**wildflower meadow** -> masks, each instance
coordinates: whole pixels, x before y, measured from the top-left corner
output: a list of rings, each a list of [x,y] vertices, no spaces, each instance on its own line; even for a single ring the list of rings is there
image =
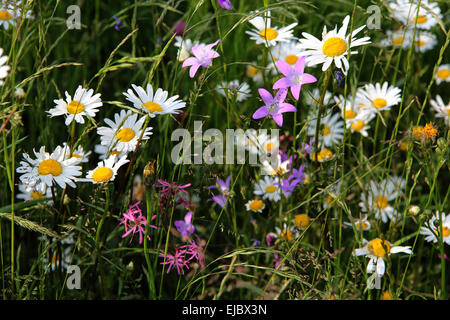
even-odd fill
[[[450,296],[450,108],[449,1],[441,0],[141,0],[110,1],[2,0],[0,4],[0,298],[6,300],[448,300]]]

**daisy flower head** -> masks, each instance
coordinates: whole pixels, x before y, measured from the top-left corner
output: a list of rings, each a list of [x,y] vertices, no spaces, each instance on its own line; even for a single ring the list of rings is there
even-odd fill
[[[358,113],[358,114],[352,121],[348,123],[347,127],[350,128],[351,132],[357,132],[361,134],[363,136],[367,138],[368,134],[367,130],[371,128],[369,124],[371,120],[375,117],[375,114],[369,111],[365,110],[363,111]]]
[[[340,115],[336,113],[335,115],[329,114],[323,117],[321,125],[323,129],[319,131],[319,139],[325,147],[330,147],[341,142],[343,138],[344,127],[344,122],[340,120]],[[309,121],[307,135],[314,137],[316,129],[317,123],[317,117],[313,116],[311,117],[314,118]]]
[[[414,40],[415,50],[422,53],[426,52],[433,49],[436,45],[438,43],[436,35],[432,33],[423,31],[419,31],[415,36]],[[412,34],[411,37],[412,39]]]
[[[231,99],[235,97],[235,98],[237,102],[241,102],[247,99],[251,96],[251,92],[250,87],[246,82],[239,83],[238,79],[233,81],[227,82],[223,82],[219,85],[217,87],[217,91],[223,96],[227,96]]]
[[[7,62],[8,58],[8,56],[3,56],[4,51],[3,48],[0,48],[0,86],[2,86],[4,82],[3,81],[2,79],[5,79],[7,76],[10,69],[10,66],[4,64]],[[1,22],[1,18],[0,20]]]
[[[290,170],[291,162],[292,162],[290,158],[287,159],[283,161],[283,160],[280,154],[277,154],[275,158],[274,156],[271,160],[275,160],[273,162],[268,160],[266,160],[262,161],[262,174],[274,176],[281,176],[289,172]]]
[[[313,76],[304,72],[306,58],[302,55],[297,61],[293,67],[289,64],[282,60],[278,60],[276,63],[277,67],[284,76],[284,77],[276,81],[273,86],[273,89],[285,89],[290,88],[292,94],[295,99],[298,100],[302,85],[316,82],[318,80]]]
[[[307,63],[311,66],[319,64],[322,64],[322,71],[326,71],[334,61],[335,66],[343,71],[344,75],[346,75],[349,68],[349,63],[346,57],[348,53],[348,48],[351,36],[351,41],[350,48],[368,44],[370,43],[370,37],[364,37],[356,40],[355,36],[366,26],[364,25],[353,31],[351,35],[347,35],[347,30],[350,20],[350,16],[346,16],[343,21],[342,27],[338,31],[337,26],[332,30],[328,32],[325,25],[322,34],[322,40],[320,40],[308,33],[303,32],[302,34],[304,38],[299,40],[298,49],[304,50],[302,54],[307,57]],[[351,54],[355,54],[359,52],[351,50]]]
[[[38,200],[46,198],[52,198],[51,189],[46,186],[44,186],[44,188],[43,192],[37,190],[33,188],[30,189],[27,185],[23,184],[19,184],[18,187],[20,193],[16,195],[18,199],[22,199],[23,201],[27,201]],[[53,200],[47,200],[49,201],[45,201],[45,203],[49,204],[53,203]]]
[[[407,29],[400,29],[394,31],[388,30],[386,33],[387,37],[380,42],[380,46],[388,47],[401,48],[405,50],[410,47],[412,38],[411,30]]]
[[[42,146],[38,152],[33,150],[36,159],[31,159],[27,153],[22,153],[25,160],[20,162],[21,166],[16,169],[17,172],[22,174],[20,177],[20,181],[27,185],[28,189],[34,189],[44,194],[46,191],[46,187],[52,187],[53,183],[55,183],[64,189],[68,185],[74,188],[76,187],[75,181],[77,181],[77,177],[81,175],[81,167],[76,165],[80,162],[78,158],[74,157],[67,159],[64,148],[58,145],[51,154],[45,151],[45,146]]]
[[[51,109],[46,112],[52,117],[63,115],[66,117],[65,123],[68,127],[73,120],[81,124],[84,124],[84,116],[95,117],[95,114],[100,110],[98,110],[103,104],[101,100],[101,93],[94,94],[94,89],[85,89],[80,86],[76,90],[73,99],[66,90],[65,94],[66,96],[66,102],[62,99],[54,100],[56,104],[55,108]]]
[[[250,31],[246,31],[247,34],[250,35],[250,39],[255,40],[257,44],[263,44],[267,47],[273,46],[280,42],[287,42],[296,39],[293,35],[293,29],[298,23],[293,23],[285,27],[280,28],[271,25],[271,12],[268,10],[261,13],[263,16],[257,16],[249,20],[249,23],[254,27]],[[254,15],[258,15],[260,11],[256,11],[251,13]]]
[[[265,206],[264,202],[262,200],[258,199],[254,199],[249,201],[244,205],[246,206],[246,210],[249,211],[261,213],[264,210]]]
[[[98,144],[94,146],[94,152],[98,154],[100,160],[104,160],[110,156],[110,155],[114,155],[118,157],[116,158],[121,158],[127,155],[129,153],[124,151],[119,151],[113,148],[111,150],[110,146],[100,145],[102,144]]]
[[[142,140],[147,140],[150,138],[152,127],[147,127],[143,134],[142,133],[142,128],[145,121],[145,117],[138,118],[138,114],[134,113],[130,110],[121,110],[120,113],[116,113],[114,116],[114,121],[107,119],[104,120],[108,127],[101,127],[97,128],[97,132],[100,136],[101,141],[101,145],[107,146],[118,152],[126,152],[126,153],[134,151],[141,135],[142,134]]]
[[[85,152],[84,149],[81,145],[78,145],[76,149],[73,150],[72,155],[70,155],[70,145],[65,142],[63,143],[64,155],[65,153],[64,159],[68,159],[72,157],[79,159],[79,163],[87,163],[89,160],[88,156],[92,153],[91,151]]]
[[[370,230],[371,225],[369,221],[368,220],[368,215],[364,214],[360,219],[356,219],[351,217],[350,216],[351,222],[344,222],[343,224],[353,228],[353,225],[357,231],[366,231]]]
[[[439,66],[437,72],[435,76],[436,84],[438,85],[442,82],[450,82],[450,64],[444,64]],[[1,66],[1,61],[0,64]],[[0,54],[1,56],[1,52]]]
[[[275,227],[277,237],[287,241],[291,241],[298,237],[299,236],[298,232],[295,228],[295,226],[289,227],[285,224],[283,224],[283,228],[281,228]]]
[[[128,101],[132,102],[135,108],[142,110],[148,114],[153,119],[156,115],[171,114],[178,114],[178,110],[185,107],[186,103],[180,100],[177,100],[179,96],[177,95],[168,98],[168,91],[158,88],[155,93],[151,84],[147,84],[146,92],[143,87],[132,84],[132,88],[135,90],[129,89],[123,93]]]
[[[363,192],[361,195],[361,202],[358,204],[363,212],[374,212],[376,219],[381,219],[383,223],[387,223],[389,219],[393,222],[395,222],[400,218],[398,213],[389,203],[398,197],[398,192],[395,187],[393,183],[388,180],[386,180],[379,184],[374,181],[371,181],[368,187],[368,193],[367,197]]]
[[[118,169],[123,165],[130,161],[124,157],[117,159],[116,155],[112,155],[105,160],[98,162],[97,168],[89,171],[86,177],[83,181],[88,181],[97,184],[106,183],[114,180],[117,174]]]
[[[436,98],[430,100],[430,103],[436,113],[436,117],[438,118],[442,117],[445,121],[450,127],[450,102],[446,104],[443,101],[443,100],[440,95],[436,95]]]
[[[287,94],[287,90],[283,89],[279,90],[274,97],[266,90],[262,88],[259,88],[258,91],[265,105],[261,107],[254,112],[252,116],[253,119],[259,119],[267,116],[271,116],[278,126],[282,127],[283,123],[283,118],[282,114],[286,112],[295,112],[298,110],[292,105],[283,101],[286,99]]]
[[[365,109],[371,112],[375,113],[387,110],[390,110],[391,107],[397,105],[401,100],[401,89],[389,85],[388,82],[384,82],[382,86],[378,83],[374,84],[366,84],[365,87],[357,92],[357,98],[363,102],[364,106],[362,109]]]
[[[376,272],[377,277],[382,277],[385,272],[385,264],[384,259],[392,254],[401,253],[411,254],[412,252],[410,246],[394,246],[387,241],[379,238],[375,238],[369,242],[363,238],[363,247],[354,250],[353,255],[358,256],[365,256],[370,258],[369,262],[367,266],[367,273],[372,273]]]
[[[258,65],[255,62],[254,63],[247,65],[246,74],[247,77],[252,79],[255,84],[262,84],[263,82],[263,69],[259,67],[255,67]]]
[[[189,76],[192,78],[194,77],[197,71],[200,66],[206,68],[212,65],[212,59],[216,58],[221,55],[215,51],[211,49],[218,44],[222,40],[220,39],[215,42],[210,44],[204,45],[202,44],[193,46],[192,49],[193,57],[188,58],[183,62],[182,67],[183,68],[190,66]]]
[[[293,67],[301,56],[302,56],[302,52],[297,48],[297,41],[290,41],[288,42],[281,42],[272,47],[271,48],[271,53],[273,58],[275,62],[279,60],[282,60]],[[276,72],[275,63],[270,63],[269,68],[274,72]]]
[[[320,162],[324,162],[328,161],[332,159],[334,154],[333,151],[327,148],[323,148],[318,154],[316,153],[314,153],[310,154],[311,160]],[[307,180],[305,177],[305,184]]]
[[[420,0],[420,8],[418,0],[397,0],[389,2],[388,6],[392,9],[392,13],[395,19],[396,19],[409,28],[414,28],[415,26],[419,29],[424,29],[428,30],[437,24],[438,22],[435,16],[436,16],[440,19],[442,19],[440,8],[436,2],[430,2],[427,0]]]
[[[259,182],[255,184],[254,189],[254,195],[260,196],[264,199],[268,199],[270,201],[278,202],[281,198],[281,190],[279,186],[276,184],[280,181],[276,178],[275,178],[268,176],[264,176],[264,178],[259,180]]]
[[[425,225],[424,227],[421,227],[420,234],[425,236],[425,240],[429,242],[437,243],[442,233],[442,238],[444,243],[450,245],[450,214],[446,215],[440,212],[436,212],[432,217]],[[442,226],[438,226],[440,221],[441,225]]]
[[[9,30],[9,26],[15,27],[17,23],[17,19],[23,16],[26,18],[31,18],[31,10],[27,10],[24,15],[22,12],[22,1],[3,1],[0,4],[0,26],[3,26],[5,30]]]

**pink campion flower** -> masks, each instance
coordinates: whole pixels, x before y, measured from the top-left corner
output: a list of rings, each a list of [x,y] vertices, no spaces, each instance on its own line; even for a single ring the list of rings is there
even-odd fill
[[[139,207],[140,201],[139,201],[133,205],[130,205],[127,213],[123,213],[123,217],[120,224],[124,224],[125,228],[125,232],[122,236],[122,238],[127,237],[132,232],[132,236],[130,242],[133,240],[134,234],[139,233],[139,244],[142,244],[143,240],[143,235],[145,235],[145,227],[147,223],[147,219],[142,215],[142,211]],[[149,228],[157,229],[157,227],[153,225],[149,225]],[[152,222],[156,218],[156,214],[151,219]],[[152,240],[151,239],[148,234],[147,236],[148,240]]]
[[[174,222],[174,224],[178,232],[181,233],[183,240],[187,240],[191,234],[195,231],[195,227],[191,224],[192,219],[193,211],[190,211],[185,215],[184,220],[178,220]]]
[[[302,84],[314,83],[318,80],[313,76],[304,72],[306,58],[302,55],[297,61],[294,67],[293,67],[283,60],[277,60],[276,63],[277,67],[284,76],[285,76],[274,83],[273,89],[290,88],[292,94],[296,100],[298,100]]]
[[[186,248],[186,254],[191,255],[191,257],[186,261],[189,261],[193,259],[196,259],[202,269],[204,269],[205,256],[204,251],[204,246],[206,245],[206,241],[204,240],[200,240],[200,238],[196,235],[198,241],[196,243],[193,239],[189,245],[185,245],[180,248]]]
[[[282,89],[278,91],[274,97],[266,90],[261,87],[258,91],[263,100],[265,105],[256,110],[252,117],[254,119],[259,119],[270,115],[277,124],[277,125],[281,127],[283,123],[283,118],[282,113],[287,112],[296,112],[296,108],[292,105],[288,103],[283,103],[287,95],[287,89]]]
[[[182,65],[182,68],[186,67],[191,66],[189,74],[192,79],[200,66],[206,68],[212,65],[212,59],[221,56],[215,51],[211,49],[218,44],[222,40],[220,39],[215,42],[211,44],[206,45],[200,44],[192,47],[192,51],[195,57],[191,57],[185,60]]]
[[[173,255],[169,253],[167,253],[166,257],[166,261],[161,262],[161,264],[165,265],[169,265],[169,267],[167,271],[168,274],[174,265],[179,275],[182,274],[184,275],[184,268],[185,266],[188,270],[189,268],[189,260],[185,259],[186,250],[178,248],[175,248],[175,254]],[[161,254],[158,256],[164,258],[164,251],[160,250]]]
[[[232,3],[228,0],[218,0],[220,6],[225,9],[227,10],[231,10],[232,8]]]

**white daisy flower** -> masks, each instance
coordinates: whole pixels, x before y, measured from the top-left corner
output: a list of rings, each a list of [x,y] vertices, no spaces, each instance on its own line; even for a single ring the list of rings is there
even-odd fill
[[[450,126],[450,102],[445,105],[440,95],[436,95],[435,101],[434,99],[430,99],[430,103],[436,113],[436,117],[440,118],[440,117],[444,118],[448,126],[449,124]]]
[[[387,37],[380,42],[381,45],[385,47],[392,47],[405,49],[409,48],[412,42],[411,41],[412,37],[411,30],[407,29],[401,30],[403,29],[399,29],[399,30],[392,31],[388,30],[386,33]]]
[[[375,114],[366,110],[363,111],[360,111],[354,119],[352,119],[353,121],[347,123],[348,127],[351,131],[353,134],[353,132],[357,132],[361,134],[363,136],[367,138],[368,134],[367,130],[371,128],[369,124],[371,120],[375,117]]]
[[[283,161],[282,162],[281,155],[277,153],[274,163],[272,163],[272,161],[267,160],[263,160],[262,163],[262,168],[263,172],[267,175],[276,176],[280,176],[285,174],[289,172],[290,168],[289,167],[291,163],[290,159]]]
[[[437,211],[432,217],[425,225],[425,226],[421,228],[420,234],[426,236],[425,239],[426,241],[436,243],[438,242],[442,231],[442,238],[444,243],[450,245],[450,214],[446,215]],[[440,221],[442,226],[438,227],[439,221]]]
[[[177,55],[179,63],[180,62],[182,62],[194,54],[192,52],[192,47],[201,44],[197,41],[192,41],[192,40],[188,38],[184,38],[184,40],[182,36],[176,36],[174,46],[179,48],[178,51]]]
[[[245,205],[247,211],[257,212],[261,213],[264,210],[265,206],[264,202],[262,200],[258,199],[248,201]]]
[[[22,17],[22,5],[21,1],[14,1],[14,5],[12,1],[3,1],[0,4],[0,26],[3,26],[7,30],[10,26],[14,27],[17,23],[17,19]],[[25,19],[26,18],[31,18],[31,10],[27,10],[27,12],[23,15]]]
[[[267,199],[271,201],[278,202],[281,198],[281,190],[277,184],[275,183],[279,183],[278,179],[268,176],[264,176],[264,178],[259,180],[259,182],[255,184],[254,189],[254,194],[258,196],[262,196],[263,199]]]
[[[84,116],[95,117],[95,114],[100,110],[98,110],[103,104],[101,100],[101,94],[99,93],[93,95],[94,91],[92,88],[87,90],[79,86],[76,91],[74,95],[73,100],[66,90],[65,94],[66,96],[66,102],[62,99],[54,100],[56,107],[46,112],[50,114],[50,117],[53,117],[62,115],[66,116],[65,124],[68,126],[74,120],[79,123],[84,124]]]
[[[398,176],[389,176],[387,179],[388,183],[392,184],[393,189],[399,194],[397,195],[403,194],[406,184],[406,179],[403,178]]]
[[[17,194],[17,198],[22,200],[25,201],[29,201],[42,199],[47,198],[52,198],[51,189],[46,186],[44,186],[44,191],[42,192],[32,188],[30,189],[27,185],[23,184],[19,184],[18,187],[20,193]],[[52,199],[47,201],[44,202],[48,204],[49,204],[53,203]]]
[[[381,111],[390,110],[391,107],[397,105],[401,100],[401,89],[393,86],[389,86],[388,82],[384,82],[382,86],[378,83],[375,84],[375,86],[372,84],[366,84],[365,87],[357,92],[357,98],[363,101],[364,107],[362,108],[374,113],[381,112]]]
[[[341,69],[346,76],[349,67],[349,63],[346,57],[348,53],[348,47],[350,40],[350,35],[346,35],[348,26],[350,20],[350,16],[345,16],[342,27],[337,32],[337,27],[328,33],[325,25],[322,34],[322,40],[320,40],[308,33],[303,32],[302,34],[304,38],[299,40],[298,48],[303,51],[302,55],[306,56],[306,63],[311,66],[319,64],[322,64],[322,71],[326,71],[334,61],[337,68]],[[370,37],[364,37],[360,39],[353,38],[365,27],[365,24],[352,32],[350,48],[368,44],[370,43]],[[357,51],[351,51],[351,54],[357,54]]]
[[[263,44],[267,47],[273,46],[280,42],[287,42],[296,38],[293,35],[293,29],[298,23],[293,23],[287,26],[282,28],[271,26],[270,11],[265,11],[261,14],[265,17],[258,16],[248,21],[253,25],[254,29],[245,32],[250,35],[250,39],[255,40],[257,44]],[[256,11],[251,13],[254,14],[260,11]]]
[[[56,147],[54,151],[50,154],[45,151],[45,146],[41,146],[39,152],[33,151],[36,157],[35,161],[26,153],[22,153],[25,160],[20,162],[21,166],[16,169],[17,172],[22,174],[20,177],[20,181],[28,186],[28,190],[32,188],[42,193],[46,193],[46,187],[51,187],[55,181],[63,190],[68,185],[74,188],[77,186],[74,182],[79,179],[75,178],[81,175],[81,167],[76,165],[81,161],[77,157],[72,157],[68,159],[65,158],[64,148],[60,146]]]
[[[298,230],[296,230],[295,226],[289,227],[288,227],[284,222],[282,230],[281,228],[275,227],[276,232],[276,236],[284,240],[291,241],[298,237],[299,235]]]
[[[83,181],[88,181],[97,184],[102,183],[106,183],[114,180],[117,174],[118,169],[124,164],[130,162],[124,157],[117,160],[116,155],[111,155],[109,158],[103,161],[99,162],[96,169],[89,171],[86,177]]]
[[[367,136],[367,129],[370,129],[368,124],[375,116],[375,114],[367,111],[365,107],[367,103],[367,100],[363,101],[357,97],[353,98],[350,94],[346,99],[341,95],[334,98],[335,102],[341,110],[341,116],[344,120],[347,128],[351,129],[352,132],[360,132],[363,136]]]
[[[272,72],[275,76],[278,72],[275,63],[275,62],[279,60],[283,60],[284,61],[293,67],[294,67],[298,59],[302,56],[302,52],[298,49],[297,45],[298,41],[290,41],[288,42],[281,42],[272,47],[271,48],[271,52],[274,62],[270,63],[268,67]]]
[[[117,152],[123,152],[127,153],[135,150],[137,143],[142,132],[142,128],[145,121],[145,117],[141,117],[138,121],[138,114],[134,113],[130,110],[126,111],[121,109],[121,112],[114,115],[114,121],[107,119],[104,120],[109,127],[101,127],[97,128],[97,132],[100,136],[101,141],[101,145],[106,146]],[[147,127],[142,137],[142,140],[147,140],[152,133],[152,127]]]
[[[142,87],[132,84],[132,87],[135,91],[128,89],[126,93],[123,93],[128,101],[132,102],[135,108],[140,109],[144,111],[149,114],[149,116],[153,118],[157,115],[168,114],[177,114],[178,110],[185,107],[186,103],[180,100],[177,100],[179,96],[177,95],[168,98],[168,91],[158,88],[154,94],[152,84],[147,84],[147,92]]]
[[[436,45],[438,43],[436,35],[432,33],[423,31],[417,31],[414,39],[414,43],[416,51],[423,53],[427,51],[432,50]]]
[[[75,157],[75,158],[79,159],[79,163],[87,163],[89,160],[88,156],[92,153],[91,151],[85,152],[83,147],[80,145],[78,145],[76,149],[73,152],[71,157]],[[65,160],[70,158],[70,146],[65,142],[63,143],[64,155],[65,155],[64,158]]]
[[[4,83],[2,79],[5,79],[8,75],[9,69],[10,71],[10,66],[6,65],[5,64],[8,59],[8,56],[3,56],[3,52],[4,52],[3,48],[0,48],[0,86],[4,85],[2,84]],[[0,20],[1,22],[1,18]]]
[[[328,114],[321,119],[321,129],[319,132],[319,139],[325,147],[329,147],[341,143],[343,137],[344,127],[344,122],[340,120],[340,114]],[[308,130],[307,132],[308,136],[314,137],[315,135],[317,123],[317,113],[314,113],[310,118],[308,125]]]
[[[387,223],[389,219],[393,222],[398,221],[400,217],[397,211],[393,207],[389,205],[389,202],[394,200],[399,196],[398,192],[391,181],[387,180],[382,183],[378,184],[374,181],[370,181],[370,186],[368,186],[368,197],[363,192],[361,195],[361,202],[358,204],[363,212],[374,212],[376,219],[381,219],[383,223]]]
[[[360,219],[356,219],[352,217],[349,217],[351,221],[352,222],[343,222],[343,224],[352,228],[354,226],[356,230],[361,231],[366,231],[370,230],[371,226],[370,222],[368,220],[368,215],[364,214]]]
[[[242,135],[240,134],[235,135],[236,140],[236,144],[239,148],[243,148],[249,151],[250,155],[269,156],[274,153],[278,153],[279,147],[279,138],[276,136],[269,135],[263,132],[258,135],[257,130],[253,129],[247,129]]]
[[[252,79],[255,84],[262,84],[263,82],[263,70],[260,68],[254,67],[258,64],[254,63],[250,64],[247,67],[246,72],[246,76]]]
[[[314,153],[311,153],[310,156],[311,160],[321,162],[325,162],[331,160],[334,154],[333,151],[327,148],[322,148],[320,152],[318,154]]]
[[[437,72],[435,76],[436,84],[438,85],[442,82],[450,82],[450,64],[439,65]],[[1,61],[0,64],[1,66]],[[0,54],[1,56],[1,52]]]
[[[370,258],[369,262],[367,266],[367,273],[372,273],[376,272],[378,277],[382,277],[385,272],[385,265],[384,258],[392,254],[401,253],[412,254],[411,246],[393,246],[387,241],[379,238],[375,238],[369,242],[363,238],[363,247],[357,249],[356,248],[352,255],[359,256],[363,255]]]
[[[110,155],[114,155],[118,158],[121,158],[127,155],[129,153],[124,151],[119,152],[119,151],[113,148],[114,149],[110,150],[110,147],[99,144],[94,146],[94,152],[98,154],[100,160],[104,160],[110,156]]]
[[[418,29],[430,29],[438,23],[435,17],[436,16],[442,19],[440,8],[436,2],[430,2],[427,0],[421,0],[419,11],[417,13],[418,5],[418,1],[402,0],[396,0],[389,3],[389,7],[392,9],[392,13],[395,19],[396,19],[406,26],[413,29],[415,25]]]
[[[250,87],[246,82],[239,83],[238,79],[233,81],[227,82],[223,82],[219,85],[217,86],[216,90],[223,96],[227,96],[231,99],[235,96],[237,102],[241,102],[247,99],[251,96],[251,92]]]

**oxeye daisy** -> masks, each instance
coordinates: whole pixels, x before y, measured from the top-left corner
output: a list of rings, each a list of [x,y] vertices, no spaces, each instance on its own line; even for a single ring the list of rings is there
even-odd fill
[[[255,63],[253,63],[248,65],[246,71],[246,75],[247,77],[252,79],[255,84],[262,84],[263,82],[263,73],[262,68],[256,67],[258,65]]]
[[[398,30],[392,31],[388,30],[386,33],[387,37],[380,42],[381,45],[385,47],[390,47],[406,49],[410,47],[412,37],[411,30],[405,29],[404,30],[400,29]]]
[[[296,108],[292,105],[283,101],[286,99],[287,94],[287,90],[283,89],[279,90],[274,97],[266,90],[261,87],[258,91],[265,105],[256,110],[252,116],[253,119],[259,119],[270,115],[276,123],[277,125],[281,127],[283,123],[283,118],[282,114],[286,112],[296,112]]]
[[[383,111],[388,110],[393,106],[397,105],[401,100],[401,89],[390,85],[385,81],[382,86],[378,83],[375,84],[375,86],[372,84],[366,84],[365,87],[357,92],[357,97],[363,101],[365,101],[365,106],[362,108],[374,113]]]
[[[398,197],[398,192],[392,182],[388,180],[386,180],[379,184],[378,185],[375,181],[371,181],[368,187],[368,197],[363,192],[361,195],[361,202],[358,204],[363,212],[374,212],[377,219],[381,219],[383,223],[387,223],[389,219],[395,222],[400,218],[398,213],[389,203]]]
[[[217,90],[220,94],[224,96],[228,96],[231,99],[235,98],[237,102],[241,102],[247,99],[251,96],[251,92],[250,87],[246,82],[239,83],[238,79],[233,81],[227,82],[223,82],[219,85],[217,86]]]
[[[297,47],[297,41],[291,41],[287,42],[281,42],[271,48],[271,53],[273,58],[275,62],[279,60],[285,61],[285,62],[293,67],[297,63],[298,59],[302,56],[301,51]],[[269,67],[274,73],[277,70],[274,63],[270,63]]]
[[[129,162],[129,160],[125,158],[127,157],[123,157],[117,160],[117,158],[115,155],[111,155],[110,157],[103,161],[99,162],[96,169],[89,171],[86,177],[83,181],[89,181],[95,184],[106,183],[114,180],[117,174],[118,169],[123,165]]]
[[[450,214],[446,215],[443,213],[437,211],[428,222],[425,223],[425,226],[421,227],[420,234],[426,236],[425,240],[429,242],[437,243],[442,233],[442,238],[444,243],[450,245]],[[439,227],[439,221],[442,224]]]
[[[349,67],[349,63],[346,57],[350,40],[350,35],[346,35],[348,26],[350,20],[350,16],[346,16],[343,21],[342,27],[337,32],[337,27],[328,33],[325,25],[322,34],[322,40],[320,40],[308,33],[303,32],[302,34],[304,38],[299,40],[298,48],[303,51],[302,55],[307,56],[308,67],[322,63],[322,71],[326,71],[334,61],[337,68],[341,69],[346,76]],[[365,24],[352,32],[350,48],[368,44],[370,43],[370,37],[364,37],[360,39],[353,38],[365,27]],[[351,51],[351,54],[359,53],[356,51]]]
[[[132,88],[136,91],[129,89],[123,93],[128,101],[132,102],[135,108],[145,111],[149,116],[153,118],[157,115],[168,114],[177,114],[178,110],[185,107],[186,103],[180,100],[177,100],[179,96],[177,95],[168,98],[168,91],[158,88],[154,94],[152,84],[147,84],[146,91],[141,87],[132,84]]]
[[[66,102],[62,99],[54,100],[54,103],[56,103],[56,107],[46,112],[52,117],[63,115],[66,117],[65,123],[67,126],[74,120],[79,123],[84,124],[84,116],[94,117],[100,107],[103,105],[101,99],[101,94],[99,93],[93,95],[94,91],[93,89],[85,89],[79,86],[75,92],[73,99],[66,90],[65,94],[66,96]]]
[[[442,117],[445,121],[447,125],[450,125],[450,102],[445,105],[440,95],[436,95],[436,98],[430,100],[430,103],[434,110],[435,110],[437,118]]]
[[[331,160],[334,154],[333,151],[327,148],[323,148],[318,154],[314,153],[313,152],[310,156],[313,161],[323,162]],[[306,179],[305,180],[306,182]]]
[[[88,156],[92,153],[91,151],[85,152],[83,147],[80,145],[77,146],[75,150],[73,150],[71,157],[70,154],[70,146],[66,143],[64,141],[63,146],[65,156],[64,159],[68,159],[72,157],[79,159],[79,163],[87,163],[89,160]]]
[[[344,127],[344,122],[339,119],[341,115],[337,114],[332,115],[330,114],[323,117],[321,125],[322,128],[319,132],[319,139],[325,147],[329,147],[338,144],[342,141],[343,137]],[[314,116],[310,116],[310,120],[308,124],[308,128],[307,135],[314,137],[316,129],[317,123],[315,114]]]
[[[46,198],[52,198],[51,189],[46,186],[43,187],[43,192],[39,191],[35,189],[31,188],[24,184],[19,184],[18,187],[20,193],[17,194],[17,198],[26,201],[38,200]],[[49,204],[54,202],[51,200],[47,200],[49,201],[45,201],[45,203]]]
[[[263,44],[267,47],[273,46],[279,42],[285,42],[296,39],[293,35],[293,29],[298,23],[293,23],[287,26],[282,28],[276,27],[271,25],[271,15],[270,11],[265,11],[261,14],[265,17],[257,16],[249,20],[249,22],[254,28],[246,33],[250,35],[250,39],[255,40],[257,44]],[[258,14],[259,10],[251,13],[254,14]]]
[[[439,65],[437,72],[435,76],[436,84],[438,85],[442,82],[450,82],[450,64]],[[1,52],[0,50],[0,54],[1,56]],[[1,66],[1,61],[0,64]]]
[[[370,258],[369,262],[367,266],[367,273],[372,273],[376,272],[378,277],[382,277],[385,272],[385,265],[384,258],[392,254],[398,253],[402,253],[411,254],[412,252],[410,246],[393,246],[387,241],[379,238],[375,238],[369,242],[363,238],[363,247],[357,249],[352,253],[356,256],[360,256],[363,255]]]
[[[283,228],[281,228],[275,227],[277,237],[287,241],[291,241],[298,237],[298,232],[295,228],[294,226],[290,227],[289,227],[285,224],[283,224]]]
[[[276,157],[273,162],[268,160],[264,160],[262,163],[262,169],[265,174],[275,176],[281,176],[289,172],[290,170],[291,163],[291,159],[287,159],[283,161],[280,154],[277,154]]]
[[[41,146],[39,152],[33,151],[36,157],[36,160],[31,159],[29,155],[24,152],[23,156],[25,160],[20,162],[21,166],[16,169],[17,172],[22,174],[20,177],[20,181],[28,186],[42,193],[46,192],[46,187],[52,187],[54,182],[64,189],[68,185],[74,188],[76,187],[75,181],[77,181],[77,177],[81,175],[81,167],[76,165],[80,162],[78,158],[72,157],[67,160],[63,147],[59,146],[50,154],[45,151],[45,146]]]
[[[262,200],[258,199],[248,201],[245,205],[247,211],[257,212],[261,213],[264,210],[265,206],[264,202]]]
[[[438,42],[437,39],[436,35],[432,33],[423,31],[420,31],[416,33],[414,40],[414,44],[416,51],[423,53],[427,51],[432,50]]]
[[[370,230],[371,225],[369,221],[368,220],[368,216],[369,215],[365,214],[359,219],[356,219],[352,217],[349,217],[351,221],[352,222],[344,222],[343,224],[353,228],[353,227],[358,231],[366,231]]]
[[[0,87],[4,83],[2,79],[5,79],[7,76],[10,69],[10,66],[6,65],[5,64],[8,59],[8,56],[3,56],[4,51],[3,48],[0,48]],[[1,22],[1,18],[0,20]]]
[[[371,128],[370,127],[369,122],[374,118],[375,114],[371,112],[367,111],[363,111],[358,114],[348,125],[352,133],[357,132],[361,134],[361,135],[365,137],[369,136],[367,130]]]
[[[278,202],[281,198],[281,191],[280,187],[276,185],[279,182],[277,178],[275,178],[268,176],[264,176],[264,178],[259,181],[259,182],[255,184],[254,189],[254,194],[258,196],[260,196],[264,199],[267,199],[271,201]]]
[[[333,98],[335,102],[341,111],[341,117],[345,120],[347,128],[348,128],[355,122],[362,118],[366,119],[367,117],[369,122],[375,115],[370,112],[367,112],[367,110],[370,105],[367,99],[361,100],[358,93],[362,91],[362,89],[358,89],[356,97],[349,95],[346,100],[342,95]]]
[[[190,66],[189,76],[192,78],[194,77],[197,71],[200,66],[206,68],[212,65],[212,59],[216,58],[221,55],[215,51],[211,49],[216,46],[221,40],[221,38],[215,42],[210,44],[205,45],[201,44],[202,45],[196,45],[192,47],[192,52],[194,56],[186,59],[182,64],[182,68],[188,67]]]
[[[99,154],[99,158],[100,160],[104,160],[110,156],[110,155],[114,155],[118,157],[116,158],[121,158],[127,155],[129,153],[124,151],[119,151],[113,148],[111,150],[110,146],[106,146],[99,144],[94,146],[94,152],[98,154]]]
[[[395,19],[399,20],[401,23],[410,28],[414,28],[415,26],[420,29],[429,29],[437,24],[437,19],[434,17],[436,16],[440,19],[442,19],[440,8],[436,2],[430,2],[427,0],[420,0],[420,6],[418,9],[419,4],[418,1],[404,0],[395,0],[388,4],[392,10],[392,13]],[[416,10],[419,9],[419,12]]]
[[[17,22],[16,20],[20,17],[31,18],[31,10],[27,10],[23,15],[22,12],[22,7],[23,9],[22,1],[3,1],[0,5],[0,26],[3,26],[7,30],[11,26],[16,26]]]
[[[142,135],[142,140],[147,140],[152,133],[152,127],[147,127],[144,133],[142,133],[142,127],[145,121],[145,117],[141,117],[138,121],[138,114],[134,113],[130,110],[126,111],[121,109],[121,112],[114,115],[114,121],[107,119],[104,120],[109,127],[101,127],[97,128],[97,132],[100,136],[101,142],[102,145],[107,146],[117,152],[131,152],[135,150],[138,141],[141,135]]]

